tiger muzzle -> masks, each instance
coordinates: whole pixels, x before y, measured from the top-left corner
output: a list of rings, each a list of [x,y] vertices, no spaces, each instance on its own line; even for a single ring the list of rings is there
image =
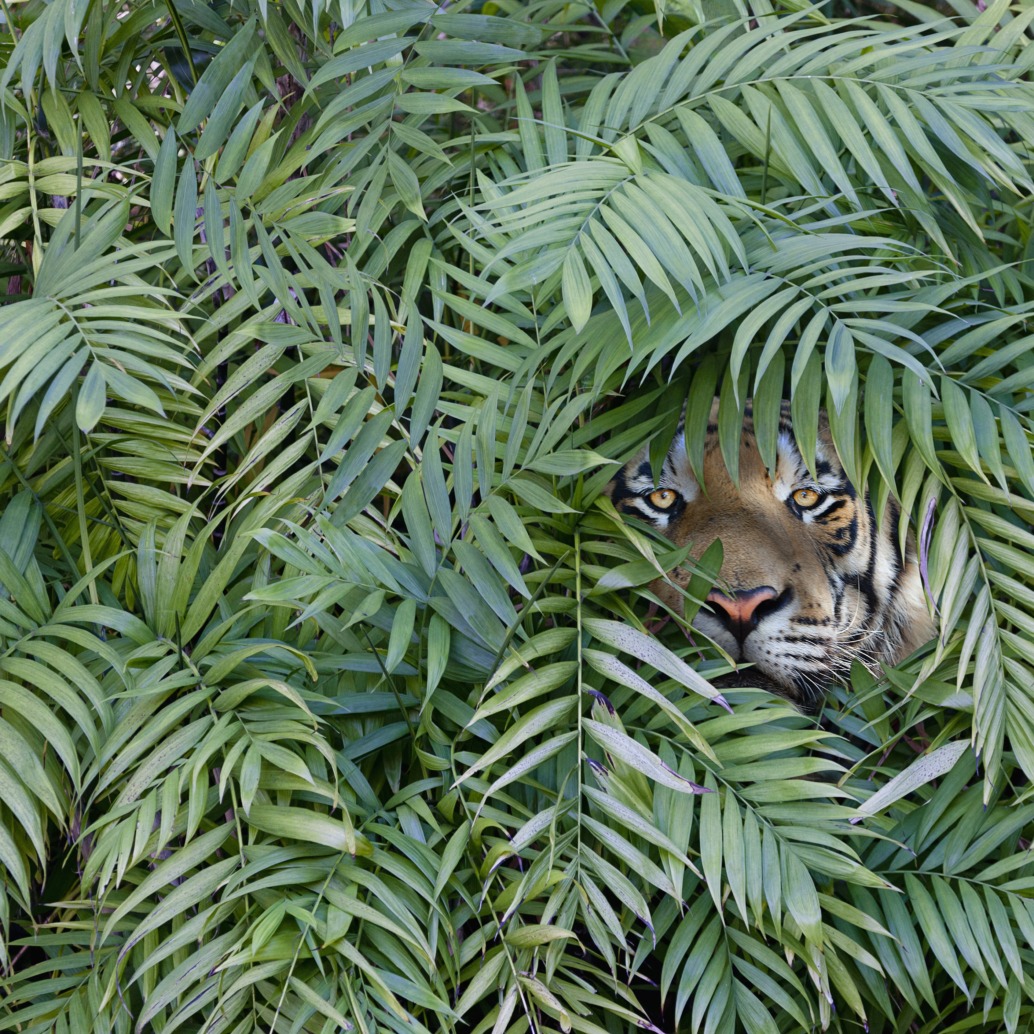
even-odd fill
[[[728,594],[716,590],[711,591],[706,598],[715,617],[734,638],[742,649],[747,636],[756,629],[761,619],[779,609],[789,602],[791,592],[788,588],[781,593],[771,586],[765,585]]]

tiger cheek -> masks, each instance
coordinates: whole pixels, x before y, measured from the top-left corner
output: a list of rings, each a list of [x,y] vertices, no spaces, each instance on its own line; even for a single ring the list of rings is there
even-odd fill
[[[831,613],[833,603],[827,570],[828,551],[824,541],[816,537],[813,528],[805,525],[795,518],[790,530],[791,547],[787,550],[785,562],[786,584],[793,587],[799,614],[810,621],[820,621]]]

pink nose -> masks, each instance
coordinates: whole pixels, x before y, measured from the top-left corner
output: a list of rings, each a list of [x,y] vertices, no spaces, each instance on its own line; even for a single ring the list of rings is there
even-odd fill
[[[763,606],[778,598],[778,594],[774,588],[766,585],[747,590],[738,591],[730,595],[714,590],[707,595],[707,602],[711,604],[715,615],[737,640],[741,644],[756,626],[761,617],[772,608]]]

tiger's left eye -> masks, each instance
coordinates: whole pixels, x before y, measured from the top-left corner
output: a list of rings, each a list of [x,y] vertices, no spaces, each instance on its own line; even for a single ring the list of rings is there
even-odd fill
[[[814,507],[818,504],[822,497],[818,491],[810,488],[803,488],[795,491],[792,497],[795,503],[802,509],[809,509]]]
[[[671,508],[676,501],[677,497],[676,493],[672,490],[668,489],[660,489],[651,493],[648,498],[651,504],[657,509],[664,510]]]

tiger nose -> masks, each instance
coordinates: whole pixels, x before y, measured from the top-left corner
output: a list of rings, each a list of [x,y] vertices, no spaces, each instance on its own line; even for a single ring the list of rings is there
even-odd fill
[[[742,591],[738,591],[728,595],[717,590],[711,591],[706,598],[712,606],[714,614],[735,638],[741,646],[746,638],[754,629],[761,618],[773,608],[766,605],[777,599],[779,595],[773,587],[765,585]]]

